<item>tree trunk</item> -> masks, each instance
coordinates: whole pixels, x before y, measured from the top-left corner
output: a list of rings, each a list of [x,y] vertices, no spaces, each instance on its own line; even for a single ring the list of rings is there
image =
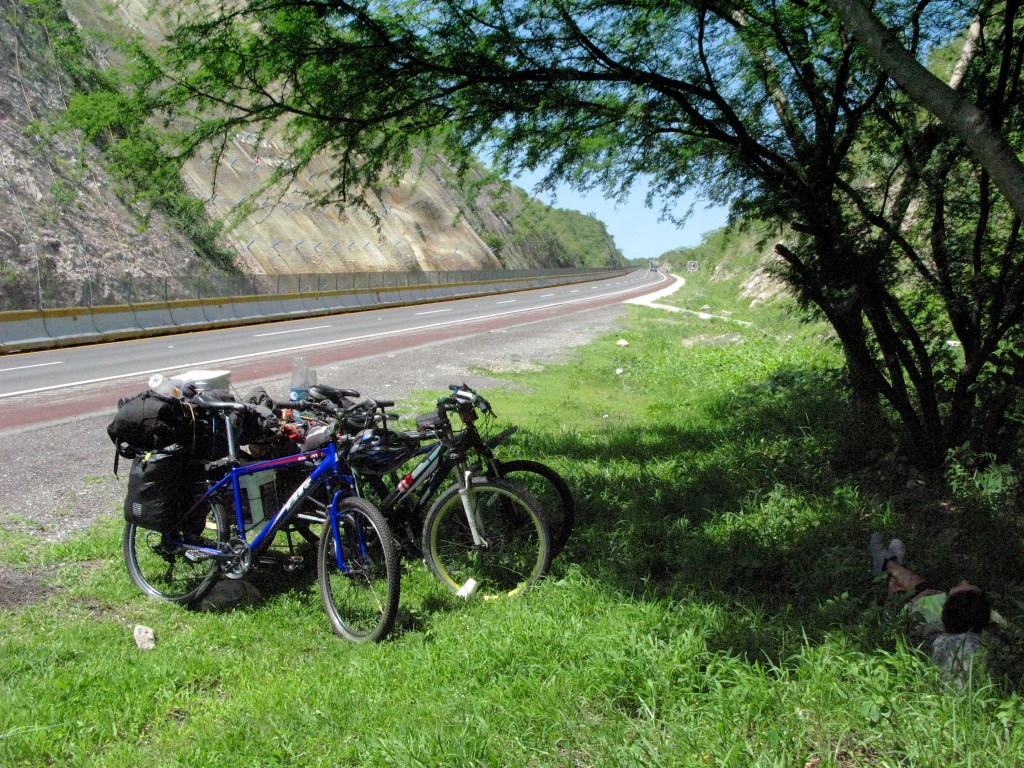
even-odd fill
[[[961,94],[941,81],[920,64],[899,42],[894,32],[882,24],[860,0],[826,0],[857,40],[896,83],[918,104],[934,115],[965,143],[1009,202],[1018,217],[1024,219],[1024,165],[998,129],[981,110]]]

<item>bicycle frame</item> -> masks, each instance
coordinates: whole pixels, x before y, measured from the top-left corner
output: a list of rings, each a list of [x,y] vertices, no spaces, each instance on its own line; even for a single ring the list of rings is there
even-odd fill
[[[233,537],[232,542],[239,542],[244,546],[243,553],[259,555],[270,545],[276,533],[282,529],[302,502],[310,498],[311,492],[330,479],[336,480],[339,487],[335,488],[324,517],[300,516],[318,524],[330,520],[337,547],[338,565],[344,572],[349,571],[342,561],[342,551],[338,526],[338,504],[341,499],[356,495],[354,477],[344,471],[334,441],[314,451],[240,465],[234,464],[234,440],[229,436],[229,470],[220,480],[213,484],[193,506],[192,511],[219,496],[224,496],[229,486],[234,507],[237,538]],[[312,472],[277,510],[261,525],[246,529],[243,513],[241,478],[264,471],[296,466],[307,462],[318,462]],[[194,552],[200,552],[219,560],[228,560],[239,557],[239,548],[232,547],[230,551],[178,541],[174,543]]]
[[[391,509],[406,500],[411,498],[417,508],[423,506],[436,493],[447,472],[437,471],[445,464],[450,463],[453,467],[455,462],[441,462],[447,446],[438,441],[432,446],[422,447],[418,453],[427,453],[426,457],[409,473],[405,476],[400,484],[407,483],[404,487],[396,487],[381,503],[381,508],[385,510]],[[423,486],[427,486],[423,493],[416,496],[412,495]],[[449,465],[445,470],[451,470]]]
[[[479,453],[488,464],[493,463],[492,449],[516,431],[516,427],[509,428],[485,443],[476,431],[471,423],[467,428],[444,438],[439,437],[436,443],[421,448],[419,453],[427,453],[426,457],[402,479],[405,487],[398,486],[381,502],[380,507],[385,512],[395,508],[409,498],[416,513],[422,517],[433,498],[441,488],[453,470],[458,469],[458,482],[460,486],[460,494],[475,544],[482,545],[484,540],[480,532],[472,496],[469,491],[470,479],[479,470],[479,465],[468,467],[462,450],[464,446]],[[422,488],[422,493],[415,493]]]

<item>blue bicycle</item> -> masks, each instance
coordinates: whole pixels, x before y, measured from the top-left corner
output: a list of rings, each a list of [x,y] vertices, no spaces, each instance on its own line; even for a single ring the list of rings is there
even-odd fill
[[[400,585],[400,560],[388,523],[373,504],[355,494],[355,483],[344,458],[348,450],[342,434],[316,450],[240,465],[230,416],[250,407],[242,403],[213,400],[200,395],[193,399],[194,407],[209,414],[218,425],[222,424],[227,438],[227,458],[205,465],[207,479],[197,482],[196,500],[182,519],[195,522],[174,533],[151,530],[128,522],[123,535],[123,554],[131,580],[147,595],[182,604],[193,603],[209,591],[218,578],[241,579],[267,554],[278,532],[299,532],[317,543],[317,569],[321,599],[336,634],[356,643],[381,640],[391,630],[397,613]],[[312,535],[312,526],[321,526],[320,536]],[[228,470],[216,480],[216,474],[226,466]],[[286,500],[277,504],[281,490]]]

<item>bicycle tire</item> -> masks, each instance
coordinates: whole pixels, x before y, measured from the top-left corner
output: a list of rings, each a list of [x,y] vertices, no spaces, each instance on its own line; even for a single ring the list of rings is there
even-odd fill
[[[562,552],[575,526],[575,502],[569,485],[559,473],[547,465],[533,460],[523,459],[504,461],[495,459],[495,467],[499,477],[509,480],[532,495],[541,505],[549,526],[551,538],[552,559]]]
[[[397,615],[400,585],[400,561],[388,524],[377,508],[365,499],[350,496],[340,502],[339,509],[339,529],[336,537],[330,518],[325,525],[318,546],[318,573],[322,602],[336,634],[354,643],[376,642],[389,634]],[[339,538],[341,542],[341,558],[337,557]]]
[[[197,560],[188,559],[186,548],[173,546],[165,534],[126,523],[122,543],[123,556],[131,581],[148,596],[179,604],[190,604],[206,594],[219,576],[220,570],[216,558],[208,557]],[[208,512],[203,536],[211,547],[229,538],[229,525],[225,510],[220,504],[208,502]],[[210,537],[215,533],[216,539]]]
[[[439,496],[426,515],[423,534],[424,558],[429,569],[451,592],[458,594],[464,589],[486,596],[515,595],[542,579],[550,565],[551,555],[550,532],[542,508],[526,492],[503,479],[472,478],[469,490],[476,503],[478,523],[486,543],[485,547],[476,546],[466,517],[459,486],[452,486]],[[475,588],[467,587],[470,579],[476,582]]]

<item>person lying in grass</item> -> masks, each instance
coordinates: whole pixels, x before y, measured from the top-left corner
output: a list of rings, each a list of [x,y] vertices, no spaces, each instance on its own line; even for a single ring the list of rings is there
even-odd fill
[[[946,592],[932,588],[925,579],[905,566],[906,548],[902,540],[894,539],[885,548],[881,533],[872,533],[869,542],[873,574],[887,576],[889,594],[907,595],[906,611],[918,622],[916,632],[923,640],[932,642],[932,658],[948,675],[963,682],[970,674],[973,661],[985,647],[982,633],[994,623],[1002,624],[1003,620],[992,608],[990,598],[982,589],[964,580]]]

